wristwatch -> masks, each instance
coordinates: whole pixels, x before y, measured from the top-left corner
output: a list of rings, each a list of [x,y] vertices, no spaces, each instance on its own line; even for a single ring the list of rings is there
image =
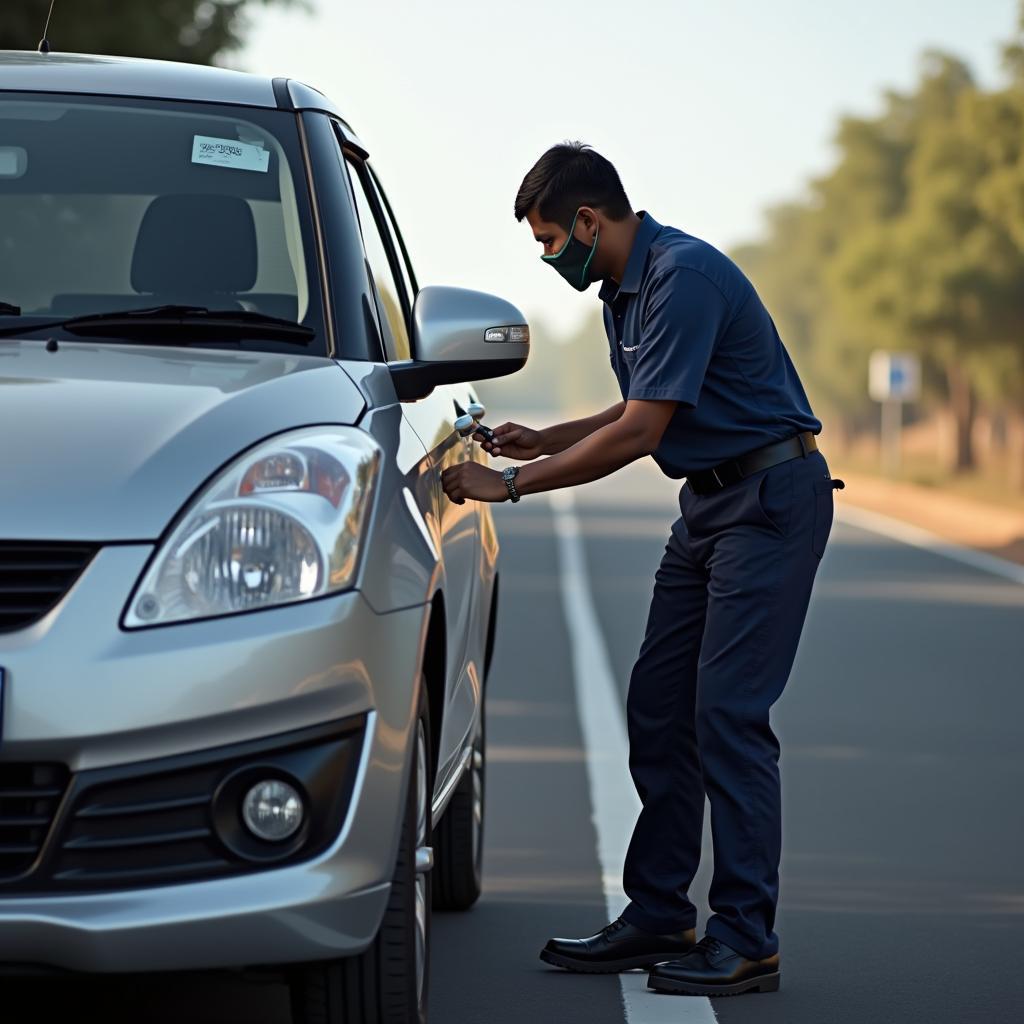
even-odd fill
[[[520,466],[514,465],[502,470],[501,474],[509,493],[510,498],[512,502],[518,502],[521,497],[516,489],[514,481],[520,470]]]

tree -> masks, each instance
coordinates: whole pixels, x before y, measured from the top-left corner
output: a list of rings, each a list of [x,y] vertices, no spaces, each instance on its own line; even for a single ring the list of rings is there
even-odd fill
[[[900,112],[909,144],[901,171],[904,200],[893,217],[865,217],[859,228],[849,236],[827,270],[838,311],[845,322],[855,325],[878,346],[916,349],[924,359],[939,363],[946,377],[949,401],[957,426],[956,470],[972,466],[971,430],[975,407],[973,387],[965,370],[961,350],[967,341],[970,276],[974,266],[963,244],[979,218],[972,202],[973,189],[983,169],[979,154],[959,137],[957,113],[964,96],[972,94],[974,86],[966,66],[946,54],[928,53],[917,90],[889,109]]]
[[[914,99],[918,117],[914,150],[906,166],[907,203],[901,215],[881,225],[869,225],[857,247],[849,247],[835,269],[848,316],[859,316],[880,337],[912,347],[940,368],[946,382],[946,395],[955,425],[954,471],[973,468],[972,428],[985,365],[1010,365],[1014,357],[997,349],[1019,346],[1024,280],[1024,237],[1012,214],[1012,202],[1024,183],[1021,160],[1024,117],[1016,91],[985,92],[973,86],[962,65],[952,58],[934,54]],[[1000,377],[989,383],[988,394],[1012,394],[1017,382]]]
[[[1003,48],[1003,64],[1013,86],[1024,87],[1024,0],[1019,0],[1018,17],[1015,36]]]
[[[988,172],[977,193],[978,208],[994,230],[1003,231],[1007,240],[1002,283],[997,302],[989,299],[992,324],[991,343],[985,357],[976,360],[972,369],[980,391],[989,403],[1003,414],[1010,428],[1010,482],[1018,490],[1024,490],[1024,6],[1022,2],[1018,39],[1005,49],[1006,63],[1011,74],[1009,87],[985,96],[975,121],[977,143],[988,157]]]
[[[942,400],[954,419],[957,439],[951,468],[962,471],[973,466],[972,426],[979,399],[1013,410],[1024,432],[1021,367],[1024,360],[1024,6],[1022,2],[1020,39],[1004,52],[1012,80],[1009,87],[989,93],[977,87],[966,64],[950,54],[927,52],[916,89],[906,94],[889,91],[882,114],[873,118],[844,118],[837,134],[838,159],[831,172],[810,183],[808,198],[771,212],[767,239],[737,251],[783,322],[783,333],[804,356],[811,388],[840,410],[848,422],[864,421],[867,353],[875,347],[912,348],[921,353],[930,394]]]
[[[878,324],[866,321],[857,302],[852,314],[844,302],[842,282],[835,272],[845,258],[866,244],[865,235],[901,214],[907,205],[906,165],[913,148],[912,120],[906,98],[890,91],[882,115],[874,118],[843,117],[835,136],[838,158],[830,172],[810,182],[807,197],[777,206],[768,212],[768,236],[762,243],[737,249],[733,256],[751,274],[796,361],[813,400],[852,429],[863,428],[876,420],[877,412],[867,393],[867,352],[880,344]]]
[[[217,57],[240,46],[246,26],[245,8],[253,6],[245,0],[160,0],[159,4],[135,0],[56,0],[48,34],[53,50],[152,58],[206,64],[214,63]],[[4,0],[0,29],[0,49],[35,49],[40,39],[51,0]],[[262,3],[294,4],[306,8],[306,0],[258,0]]]

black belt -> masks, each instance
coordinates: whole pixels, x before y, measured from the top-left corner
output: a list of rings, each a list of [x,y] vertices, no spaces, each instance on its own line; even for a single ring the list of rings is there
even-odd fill
[[[747,452],[733,459],[727,460],[711,468],[687,474],[687,480],[694,493],[702,495],[715,492],[730,484],[734,483],[759,471],[800,456],[806,456],[808,452],[817,450],[816,438],[812,432],[806,431],[791,437]]]

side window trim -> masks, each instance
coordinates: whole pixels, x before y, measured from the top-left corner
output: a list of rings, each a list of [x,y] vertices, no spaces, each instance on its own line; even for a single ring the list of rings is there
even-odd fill
[[[378,234],[386,252],[390,270],[398,295],[407,329],[411,326],[412,301],[406,290],[405,283],[386,216],[378,202],[375,187],[367,188],[366,178],[368,167],[357,155],[354,151],[344,145],[343,141],[339,138],[346,164],[350,173],[354,172],[374,218]]]
[[[381,215],[364,183],[361,172],[365,152],[349,145],[337,121],[331,118],[331,126],[354,218],[360,238],[363,271],[372,301],[368,305],[374,308],[365,310],[372,318],[382,361],[387,362],[392,358],[389,353],[399,350],[390,322],[384,312],[384,304],[374,273],[359,205],[355,189],[360,189],[363,200],[367,203],[375,223],[370,229],[376,228],[376,237],[383,248],[388,270],[397,295],[403,318],[406,319],[407,300],[404,294],[404,281],[395,275],[393,251],[387,233],[381,230],[379,220]]]
[[[356,186],[352,179],[347,152],[343,150],[338,153],[348,188],[350,199],[362,249],[361,262],[372,302],[367,304],[373,307],[371,312],[380,350],[380,357],[383,362],[387,362],[389,357],[387,351],[390,328],[381,312],[381,300],[366,251],[366,244],[358,206],[353,191]],[[339,136],[339,144],[343,141]]]
[[[317,201],[322,224],[329,298],[335,327],[335,358],[380,362],[386,360],[382,338],[375,318],[375,297],[367,282],[365,255],[351,185],[331,119],[325,112],[304,110],[300,115],[306,135],[311,172],[317,186]]]
[[[372,166],[367,162],[366,168],[386,211],[391,231],[397,240],[406,272],[413,291],[412,299],[413,303],[419,290],[419,286],[409,253],[400,230],[389,200]]]
[[[413,358],[413,299],[410,293],[412,286],[401,264],[394,237],[374,181],[361,152],[348,145],[339,126],[335,123],[334,130],[358,227],[366,274],[376,309],[376,324],[384,349],[385,361]]]

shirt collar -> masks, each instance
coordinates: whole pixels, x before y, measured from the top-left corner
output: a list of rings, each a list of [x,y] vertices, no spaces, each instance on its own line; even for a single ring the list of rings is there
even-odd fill
[[[610,277],[603,282],[600,293],[600,298],[605,301],[610,301],[622,294],[638,292],[648,252],[655,238],[662,228],[661,224],[654,219],[647,211],[639,210],[640,223],[630,253],[622,280],[617,286]]]

